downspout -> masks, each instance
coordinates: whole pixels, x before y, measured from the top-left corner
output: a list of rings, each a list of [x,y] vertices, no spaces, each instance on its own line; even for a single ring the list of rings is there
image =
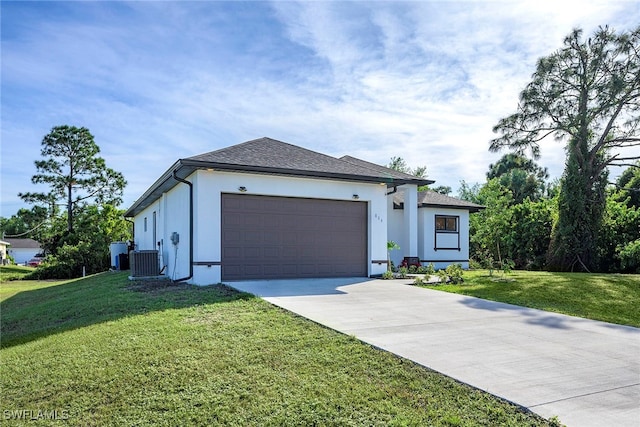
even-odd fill
[[[173,280],[175,282],[179,282],[191,279],[193,276],[193,251],[194,247],[193,238],[194,234],[193,223],[193,184],[186,180],[178,177],[176,173],[177,169],[173,170],[173,178],[178,181],[188,185],[189,187],[189,240],[190,244],[189,253],[189,275],[185,277]]]
[[[131,243],[133,243],[129,246],[134,246],[135,242],[135,223],[134,221],[127,218],[128,217],[123,217],[124,220],[132,225],[132,236]],[[130,249],[129,247],[128,250]]]
[[[387,196],[393,194],[397,192],[397,187],[399,186],[395,185],[394,186],[392,191],[386,193]]]

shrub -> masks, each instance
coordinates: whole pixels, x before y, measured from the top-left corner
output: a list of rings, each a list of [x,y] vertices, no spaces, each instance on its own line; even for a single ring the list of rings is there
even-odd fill
[[[415,265],[410,265],[408,268],[408,273],[410,274],[414,274],[418,271],[418,267]]]
[[[416,285],[424,285],[425,283],[424,279],[420,277],[415,277],[413,284]]]
[[[479,262],[474,259],[470,259],[469,262],[469,268],[473,270],[478,270],[483,268],[480,262]]]
[[[640,272],[640,239],[631,242],[625,245],[620,251],[618,255],[621,261],[621,266],[624,272]]]
[[[401,267],[398,269],[399,277],[402,278],[406,278],[409,271],[410,270],[406,267]]]
[[[461,264],[452,264],[448,266],[443,270],[439,270],[437,274],[440,279],[441,283],[447,283],[458,284],[463,282],[463,275],[464,271],[462,268]]]
[[[382,279],[385,280],[389,280],[394,278],[393,272],[386,270],[382,275]]]

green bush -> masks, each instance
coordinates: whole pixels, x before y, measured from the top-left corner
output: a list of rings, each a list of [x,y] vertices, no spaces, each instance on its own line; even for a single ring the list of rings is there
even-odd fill
[[[464,271],[462,268],[461,264],[451,264],[443,270],[439,270],[437,274],[440,279],[441,283],[447,283],[458,284],[464,282],[463,277]]]
[[[38,280],[49,279],[67,279],[81,277],[83,273],[83,267],[86,274],[93,274],[99,272],[108,270],[109,266],[109,256],[108,247],[99,247],[95,244],[90,242],[82,241],[75,245],[65,244],[60,247],[55,255],[48,255],[40,266],[25,278]]]
[[[382,279],[385,280],[389,280],[394,278],[393,272],[386,270],[382,275]]]
[[[416,285],[424,285],[425,283],[424,279],[421,277],[415,277],[413,284]]]
[[[621,268],[622,268],[624,272],[636,272],[640,273],[640,239],[631,242],[624,246],[620,251],[618,255],[620,259]]]
[[[399,277],[405,279],[406,278],[409,272],[409,269],[405,267],[401,267],[398,269]]]
[[[435,274],[436,271],[433,263],[430,263],[426,266],[420,266],[417,271],[418,274],[432,275]]]

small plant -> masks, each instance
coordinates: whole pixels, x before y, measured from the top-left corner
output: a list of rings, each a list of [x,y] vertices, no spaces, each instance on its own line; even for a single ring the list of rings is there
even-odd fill
[[[462,268],[461,264],[451,264],[443,270],[439,270],[437,274],[440,279],[440,283],[446,283],[459,284],[463,282],[463,275],[464,271]]]
[[[553,417],[549,418],[549,425],[552,427],[565,427],[565,425],[561,423],[560,418],[559,420],[558,416],[551,416]]]
[[[423,285],[425,284],[425,280],[421,277],[417,276],[419,277],[415,277],[414,280],[413,284],[416,285]]]
[[[382,274],[382,279],[385,280],[390,280],[394,278],[394,275],[392,271],[388,270]]]
[[[408,268],[404,267],[400,267],[398,270],[399,277],[403,279],[407,277],[409,270]]]
[[[392,241],[388,241],[387,244],[387,253],[388,257],[387,261],[388,271],[392,271],[392,264],[390,256],[391,251],[394,250],[400,249],[399,245],[396,242]]]
[[[408,273],[411,274],[416,274],[417,270],[418,272],[418,267],[415,265],[410,265],[408,268]]]
[[[433,263],[429,263],[427,267],[425,267],[426,272],[425,270],[424,274],[431,275],[435,274],[436,271]]]
[[[511,273],[514,267],[515,267],[515,263],[508,259],[506,259],[502,261],[501,269],[503,273],[503,276]]]

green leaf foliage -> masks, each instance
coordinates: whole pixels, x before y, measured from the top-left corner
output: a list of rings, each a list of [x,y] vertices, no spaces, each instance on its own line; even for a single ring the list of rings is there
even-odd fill
[[[107,167],[104,159],[98,156],[100,150],[88,128],[63,125],[55,127],[43,138],[41,152],[42,160],[35,161],[37,173],[31,177],[34,184],[44,184],[49,187],[49,192],[36,192],[18,193],[25,202],[49,206],[54,212],[57,201],[63,201],[67,211],[67,230],[72,231],[74,224],[73,217],[75,209],[90,202],[99,205],[108,204],[119,205],[122,201],[122,195],[126,182],[121,173]]]
[[[621,154],[624,150],[640,145],[640,137],[638,133],[640,101],[640,26],[633,31],[618,34],[606,27],[598,30],[587,40],[582,39],[582,30],[576,29],[565,39],[563,48],[539,60],[532,80],[521,93],[517,112],[499,121],[493,130],[501,135],[491,141],[490,150],[495,151],[508,148],[519,154],[529,150],[536,159],[540,153],[539,141],[551,136],[566,143],[567,160],[558,201],[558,219],[554,228],[548,259],[548,267],[559,270],[588,270],[598,268],[601,262],[598,258],[597,239],[604,211],[607,168],[613,165],[626,165],[640,157],[635,153]]]

